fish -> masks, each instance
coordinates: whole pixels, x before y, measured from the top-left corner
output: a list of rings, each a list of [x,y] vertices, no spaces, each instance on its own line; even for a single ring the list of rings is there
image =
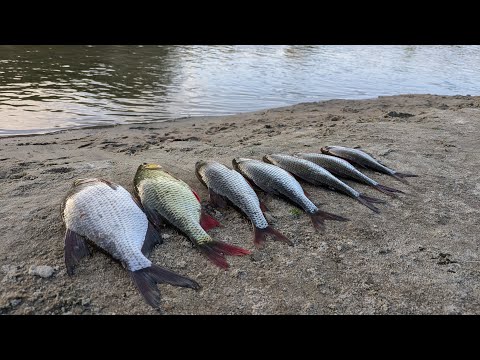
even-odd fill
[[[81,259],[90,254],[86,240],[92,243],[121,263],[129,273],[136,287],[147,303],[154,308],[158,308],[160,304],[160,294],[157,284],[164,283],[198,290],[201,286],[194,280],[152,263],[147,257],[155,245],[162,242],[160,233],[150,224],[143,210],[128,191],[119,185],[101,178],[76,179],[62,204],[62,216],[65,227],[64,248],[65,263],[68,275],[73,276],[75,267]]]
[[[371,197],[365,195],[352,188],[337,178],[324,168],[309,161],[288,155],[280,154],[270,154],[263,157],[264,161],[280,167],[298,177],[306,181],[315,185],[325,186],[329,188],[332,188],[349,196],[355,199],[359,202],[373,211],[379,214],[380,210],[372,204],[377,203],[385,203],[385,201]]]
[[[245,158],[236,158],[232,160],[232,164],[235,170],[241,173],[244,177],[266,193],[272,194],[283,197],[301,207],[310,217],[313,225],[316,230],[320,231],[324,229],[324,220],[348,221],[347,218],[320,210],[306,195],[303,189],[296,179],[291,174],[279,167],[257,160]]]
[[[209,194],[209,200],[212,205],[224,209],[227,205],[227,199],[247,216],[251,221],[254,231],[254,244],[258,247],[262,246],[269,234],[275,240],[284,242],[291,246],[294,244],[285,236],[268,224],[262,211],[259,199],[252,187],[240,173],[225,166],[215,161],[198,161],[195,165],[196,175],[200,182],[208,188]]]
[[[341,158],[325,154],[311,153],[298,153],[296,156],[314,163],[322,167],[337,176],[354,179],[360,182],[371,186],[377,190],[392,197],[397,197],[396,193],[404,193],[403,191],[383,185],[363,174],[347,161]]]
[[[350,162],[357,165],[374,170],[378,172],[383,173],[389,175],[402,182],[408,184],[408,181],[404,178],[409,177],[418,177],[418,175],[409,173],[404,173],[398,172],[383,165],[372,157],[372,156],[360,150],[339,146],[326,146],[321,148],[321,152],[325,154],[335,156],[341,158]]]
[[[251,254],[248,250],[219,241],[214,241],[206,231],[221,224],[204,211],[201,206],[200,197],[188,184],[165,171],[160,164],[144,163],[138,167],[134,180],[134,193],[145,210],[150,221],[158,227],[163,224],[168,223],[186,235],[207,259],[220,268],[227,269],[229,265],[225,258],[225,255],[241,256]]]

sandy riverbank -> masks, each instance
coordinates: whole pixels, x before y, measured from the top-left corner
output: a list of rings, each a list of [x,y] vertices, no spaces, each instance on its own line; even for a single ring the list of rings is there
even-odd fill
[[[325,234],[315,233],[306,214],[296,214],[293,206],[280,199],[261,195],[275,218],[273,225],[294,241],[294,248],[270,241],[263,250],[254,249],[250,224],[236,211],[229,208],[216,216],[224,227],[211,230],[212,237],[254,250],[252,256],[229,258],[231,270],[223,271],[208,263],[191,245],[189,241],[171,228],[164,231],[165,242],[153,252],[153,261],[196,279],[204,288],[199,292],[161,285],[163,312],[169,314],[423,314],[480,313],[479,215],[480,211],[480,158],[478,151],[480,128],[480,97],[409,95],[356,101],[342,100],[300,104],[294,106],[226,117],[187,119],[164,123],[116,126],[109,128],[71,130],[55,134],[26,137],[0,138],[0,314],[157,314],[145,304],[122,267],[98,251],[82,262],[72,278],[67,276],[63,261],[63,235],[59,209],[61,201],[75,178],[99,176],[112,180],[129,189],[137,166],[143,162],[157,162],[192,186],[205,200],[207,193],[195,177],[194,164],[199,159],[215,159],[229,166],[234,156],[260,158],[266,153],[306,151],[316,152],[323,145],[360,146],[394,169],[421,175],[410,180],[410,187],[384,175],[366,172],[382,183],[409,192],[398,200],[391,199],[366,186],[350,182],[355,188],[389,201],[378,216],[349,198],[308,185],[304,187],[324,209],[351,218],[349,223],[327,222]],[[44,278],[28,274],[31,265],[46,265],[56,268],[52,277]]]

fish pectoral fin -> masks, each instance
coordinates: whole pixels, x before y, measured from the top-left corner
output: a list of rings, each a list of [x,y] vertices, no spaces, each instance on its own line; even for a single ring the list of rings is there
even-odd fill
[[[159,230],[161,226],[165,224],[165,220],[163,218],[158,212],[158,211],[149,207],[144,205],[143,208],[146,214],[148,219],[153,225],[157,230]]]
[[[65,263],[67,270],[68,275],[72,276],[74,267],[78,264],[81,259],[90,254],[90,252],[87,246],[85,239],[74,231],[67,229],[65,234],[64,243],[64,251]]]
[[[268,212],[270,211],[263,201],[260,201],[259,199],[260,210],[261,208],[262,213]]]
[[[206,213],[205,209],[202,209],[201,211],[200,224],[202,228],[206,231],[216,227],[221,227],[221,224],[214,218],[207,213]]]
[[[147,257],[149,257],[155,245],[159,244],[159,245],[163,243],[163,240],[161,236],[160,231],[156,228],[155,228],[153,224],[149,222],[146,235],[145,238],[142,248],[142,253]]]
[[[152,264],[150,267],[135,271],[131,271],[130,274],[135,285],[147,303],[154,308],[158,308],[160,304],[160,292],[157,286],[160,283],[166,283],[175,286],[190,288],[196,290],[200,289],[200,285],[195,281],[187,277],[182,276],[168,269]]]
[[[216,193],[210,189],[209,190],[209,202],[215,207],[220,208],[222,209],[227,207],[227,202],[224,197]]]

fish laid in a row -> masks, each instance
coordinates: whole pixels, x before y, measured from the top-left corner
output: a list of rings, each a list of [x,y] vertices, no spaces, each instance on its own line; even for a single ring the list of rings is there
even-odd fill
[[[159,164],[143,164],[138,167],[134,180],[134,197],[122,187],[106,180],[94,178],[76,180],[63,203],[63,219],[66,227],[65,240],[65,261],[68,275],[72,275],[74,268],[82,258],[89,254],[86,240],[99,247],[123,264],[130,274],[135,285],[147,303],[156,308],[160,303],[160,295],[157,284],[166,283],[177,286],[197,289],[201,286],[195,281],[152,263],[148,258],[154,246],[162,242],[160,232],[163,225],[170,224],[187,236],[200,251],[217,266],[225,269],[229,267],[225,255],[240,256],[250,254],[249,250],[213,239],[206,231],[221,224],[203,210],[199,197],[189,185],[165,171]],[[336,177],[350,178],[371,186],[383,193],[393,196],[402,191],[380,184],[356,169],[351,163],[360,165],[392,176],[404,182],[406,177],[412,177],[417,175],[397,172],[381,164],[371,156],[360,150],[336,146],[321,147],[322,154],[301,153],[294,156],[282,154],[265,155],[262,161],[244,158],[236,158],[232,160],[233,169],[214,161],[200,161],[195,164],[196,177],[208,188],[210,204],[223,209],[230,203],[250,219],[254,232],[254,244],[259,247],[268,236],[293,246],[292,241],[268,224],[264,214],[266,209],[253,188],[284,198],[302,208],[310,217],[316,230],[323,230],[325,220],[348,221],[345,217],[320,210],[309,198],[295,177],[316,185],[320,185],[346,194],[376,212],[380,210],[374,205],[385,201],[364,195]]]
[[[379,209],[373,204],[378,203],[385,203],[385,201],[364,195],[340,180],[324,168],[310,161],[292,156],[281,154],[264,155],[264,161],[268,162],[275,165],[312,184],[328,187],[343,193],[355,199],[373,211],[378,213]]]
[[[288,172],[279,167],[257,160],[242,158],[237,158],[232,161],[234,168],[238,171],[247,179],[263,191],[267,193],[283,197],[301,208],[309,215],[314,226],[318,230],[323,230],[325,220],[348,221],[347,218],[320,210],[306,195],[303,189],[296,179]]]
[[[89,254],[86,239],[105,251],[115,259],[121,262],[130,274],[135,285],[147,303],[154,307],[158,307],[160,303],[160,294],[156,284],[163,283],[195,289],[199,289],[200,285],[195,281],[152,263],[147,257],[154,245],[161,242],[161,236],[154,227],[150,225],[145,214],[129,192],[122,187],[118,185],[103,179],[92,178],[76,180],[73,187],[67,195],[63,205],[63,217],[66,229],[65,238],[65,261],[68,275],[72,275],[74,268],[82,258]]]
[[[224,255],[234,255],[238,256],[250,254],[248,250],[219,241],[214,241],[206,231],[221,224],[202,210],[199,196],[184,182],[176,178],[164,170],[157,164],[145,164],[139,166],[134,179],[134,191],[143,206],[150,221],[158,228],[162,224],[167,223],[175,227],[187,236],[208,259],[221,268],[229,268]]]
[[[417,177],[418,175],[408,173],[404,173],[398,172],[383,165],[375,159],[370,155],[361,150],[338,146],[327,146],[321,148],[321,152],[325,154],[332,155],[344,159],[354,164],[377,171],[377,172],[384,173],[393,177],[405,183],[409,183],[404,179],[407,177]]]
[[[211,204],[220,208],[225,208],[228,200],[237,207],[249,218],[252,223],[254,231],[254,242],[257,246],[262,244],[266,239],[268,234],[274,239],[293,245],[291,241],[277,230],[271,227],[268,223],[262,211],[260,202],[257,195],[250,185],[240,173],[214,161],[200,161],[196,163],[196,174],[198,178],[209,190],[209,200]]]

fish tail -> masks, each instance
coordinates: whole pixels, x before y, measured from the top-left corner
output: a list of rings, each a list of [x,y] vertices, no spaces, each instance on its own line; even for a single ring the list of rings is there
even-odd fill
[[[324,221],[326,220],[345,221],[349,221],[349,219],[338,215],[326,212],[321,210],[317,210],[317,211],[309,215],[311,219],[312,223],[314,227],[317,231],[323,231],[324,229]]]
[[[133,281],[138,290],[148,304],[154,308],[158,308],[160,304],[160,292],[156,284],[165,283],[176,286],[191,288],[197,290],[201,287],[197,282],[187,277],[182,276],[172,271],[154,264],[153,263],[150,267],[130,272]]]
[[[260,247],[266,240],[266,238],[269,234],[275,240],[284,242],[293,247],[293,243],[286,237],[277,230],[270,226],[265,227],[267,228],[262,229],[255,227],[254,228],[254,242],[255,246]]]
[[[393,197],[397,197],[397,194],[395,193],[404,193],[403,191],[383,185],[379,184],[377,184],[373,186],[375,189],[383,193]]]
[[[210,241],[204,243],[198,244],[199,250],[212,262],[217,266],[223,269],[226,269],[230,266],[225,258],[225,255],[234,256],[239,256],[248,255],[252,252],[243,248],[228,244],[224,242],[218,241]]]
[[[409,173],[404,173],[396,172],[392,174],[391,174],[394,178],[406,184],[408,184],[408,181],[404,178],[409,177],[418,177],[418,175]]]
[[[356,199],[362,204],[370,209],[376,213],[380,213],[380,211],[377,207],[372,204],[377,203],[385,203],[385,201],[378,199],[366,196],[367,195],[360,194]]]

